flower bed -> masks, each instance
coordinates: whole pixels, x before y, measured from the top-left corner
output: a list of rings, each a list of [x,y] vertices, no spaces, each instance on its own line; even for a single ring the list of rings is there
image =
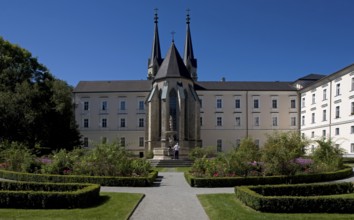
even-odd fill
[[[305,174],[289,176],[267,176],[263,177],[261,176],[239,177],[211,177],[207,178],[195,177],[189,173],[185,171],[185,177],[188,183],[193,187],[230,187],[244,185],[255,185],[278,184],[283,184],[306,183],[322,182],[342,179],[351,176],[353,172],[351,167],[347,167],[343,169],[335,172],[330,172],[314,174]]]
[[[25,173],[3,170],[0,169],[0,178],[8,179],[11,180],[37,182],[49,182],[82,183],[88,183],[99,184],[103,186],[126,186],[141,187],[152,186],[158,174],[158,171],[151,171],[147,177],[129,177],[95,176],[71,175],[50,175]]]
[[[38,209],[43,208],[43,209],[56,208],[82,208],[94,205],[98,201],[100,190],[100,185],[94,184],[84,184],[62,183],[46,183],[24,182],[11,182],[5,181],[0,183],[0,208],[34,208]]]
[[[248,206],[258,211],[266,212],[287,213],[323,213],[321,212],[330,213],[354,213],[354,191],[353,184],[349,182],[344,183],[318,184],[277,185],[279,186],[270,185],[266,186],[239,186],[235,187],[235,192],[238,199]]]

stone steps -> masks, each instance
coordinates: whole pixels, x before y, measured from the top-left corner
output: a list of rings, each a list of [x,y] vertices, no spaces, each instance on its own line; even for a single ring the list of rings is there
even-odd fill
[[[148,161],[150,161],[152,166],[155,167],[169,168],[172,167],[191,167],[193,163],[193,161],[184,159],[172,160],[174,159],[160,160],[152,159]]]

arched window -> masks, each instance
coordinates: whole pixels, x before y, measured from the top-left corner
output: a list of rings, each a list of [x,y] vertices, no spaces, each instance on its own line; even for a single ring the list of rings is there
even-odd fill
[[[170,91],[169,98],[169,112],[172,119],[172,130],[175,131],[177,130],[177,94],[175,90],[174,89]]]

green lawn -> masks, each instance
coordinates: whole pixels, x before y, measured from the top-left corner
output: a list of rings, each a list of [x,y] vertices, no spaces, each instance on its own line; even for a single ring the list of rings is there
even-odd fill
[[[82,219],[102,219],[106,220],[117,219],[127,219],[133,211],[143,197],[143,194],[121,193],[106,193],[102,192],[100,197],[101,199],[100,203],[97,206],[88,208],[80,209],[52,209],[48,210],[36,209],[0,209],[0,219],[35,219],[37,220],[44,219],[48,220],[53,219],[73,219],[77,220]]]
[[[209,194],[205,195],[198,195],[198,197],[207,214],[211,220],[217,220],[221,219],[225,220],[229,219],[238,220],[259,220],[263,219],[280,220],[319,220],[337,220],[354,219],[354,214],[290,214],[286,214],[264,213],[258,212],[246,206],[236,198],[235,194]]]

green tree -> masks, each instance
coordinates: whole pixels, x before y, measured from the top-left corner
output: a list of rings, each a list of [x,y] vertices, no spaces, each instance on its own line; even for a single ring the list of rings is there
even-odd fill
[[[305,155],[305,146],[307,145],[307,141],[302,138],[299,133],[295,132],[276,132],[268,136],[267,140],[262,150],[262,155],[261,160],[264,164],[265,174],[268,175],[294,175],[298,171],[299,167],[294,161],[296,158],[301,157]]]
[[[332,140],[323,138],[324,139],[316,140],[316,141],[318,145],[316,149],[314,151],[312,156],[314,161],[314,166],[317,171],[334,171],[340,169],[343,165],[343,159],[342,157],[345,152],[344,150],[336,146]]]
[[[71,97],[72,88],[65,82],[54,77],[45,66],[39,63],[36,58],[32,57],[31,53],[24,49],[7,41],[0,37],[0,141],[14,141],[25,144],[30,148],[38,146],[52,150],[62,148],[70,149],[80,144],[80,136],[74,118],[74,110]]]

